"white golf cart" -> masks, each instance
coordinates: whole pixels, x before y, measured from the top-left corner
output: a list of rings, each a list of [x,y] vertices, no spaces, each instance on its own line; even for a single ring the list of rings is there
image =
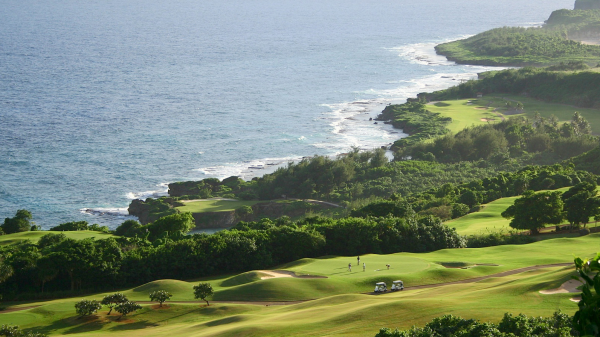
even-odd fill
[[[391,289],[391,291],[395,291],[402,290],[404,289],[403,282],[404,281],[398,280],[395,281],[394,280]]]
[[[387,291],[387,286],[385,282],[378,282],[376,284],[374,292],[377,293],[382,293]]]

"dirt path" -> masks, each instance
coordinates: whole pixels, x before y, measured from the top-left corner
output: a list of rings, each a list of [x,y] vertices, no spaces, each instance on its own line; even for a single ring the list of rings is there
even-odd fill
[[[475,278],[458,281],[425,285],[415,286],[405,288],[404,291],[414,290],[438,287],[450,285],[472,283],[491,278],[509,276],[527,271],[545,268],[573,266],[573,263],[559,263],[553,264],[531,266],[503,272]],[[291,305],[312,301],[313,299],[308,300],[292,301],[209,301],[209,303],[222,304],[238,304],[261,305],[268,306]],[[322,276],[314,276],[306,275],[296,276],[293,272],[285,271],[260,271],[267,274],[271,273],[279,276],[273,276],[276,277],[286,277],[309,278],[327,278]],[[41,305],[31,306],[14,308],[10,308],[0,311],[1,314],[24,310],[35,308]],[[198,303],[205,303],[205,301],[169,301],[164,304],[175,303],[185,304]],[[135,301],[140,304],[155,304],[158,302],[144,301]],[[380,294],[370,293],[365,293],[363,294],[378,295]],[[292,273],[294,276],[292,276],[288,273]],[[290,275],[288,276],[280,276],[282,275]]]

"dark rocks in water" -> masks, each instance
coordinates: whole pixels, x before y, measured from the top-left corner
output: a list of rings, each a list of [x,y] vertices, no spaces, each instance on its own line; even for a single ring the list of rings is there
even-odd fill
[[[374,118],[369,118],[369,121],[372,121],[373,119]]]
[[[378,124],[378,122],[374,122],[374,124]]]

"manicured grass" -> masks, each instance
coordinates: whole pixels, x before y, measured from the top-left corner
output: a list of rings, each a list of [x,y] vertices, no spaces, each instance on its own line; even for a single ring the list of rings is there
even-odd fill
[[[584,108],[572,106],[564,104],[548,103],[523,96],[492,94],[489,96],[498,97],[504,97],[508,99],[519,101],[523,103],[524,107],[523,113],[519,115],[525,116],[531,120],[534,116],[535,112],[539,112],[542,117],[549,118],[554,115],[558,118],[560,122],[566,122],[571,120],[575,111],[577,111],[590,123],[594,134],[600,134],[600,111],[597,109]]]
[[[233,211],[243,206],[252,206],[260,201],[249,201],[210,199],[200,200],[185,202],[184,206],[176,207],[181,212],[203,213],[204,212],[216,212]]]
[[[500,214],[513,204],[520,196],[515,197],[502,198],[484,205],[480,211],[468,214],[460,218],[448,221],[445,224],[450,227],[456,228],[457,232],[461,235],[472,235],[485,234],[490,232],[507,231],[513,229],[509,226],[510,220],[503,218]]]
[[[35,243],[43,236],[50,233],[58,234],[63,233],[69,238],[79,240],[89,238],[104,239],[110,237],[115,237],[114,235],[96,231],[32,231],[28,232],[25,232],[9,234],[0,236],[0,245],[6,245],[16,243],[25,240],[30,240]]]
[[[499,122],[501,118],[498,113],[492,112],[497,108],[504,110],[500,105],[495,98],[493,103],[489,105],[489,100],[487,99],[464,99],[458,100],[437,102],[431,103],[426,106],[427,110],[438,113],[445,117],[451,117],[452,121],[447,127],[452,133],[456,133],[467,127],[475,125],[487,124],[488,122]]]
[[[471,126],[498,122],[505,118],[511,118],[514,116],[523,116],[532,120],[537,112],[543,117],[549,119],[553,114],[557,117],[561,123],[570,121],[575,111],[580,112],[583,117],[591,123],[593,134],[600,134],[600,113],[597,109],[581,108],[563,104],[549,103],[522,96],[502,94],[489,94],[481,98],[465,99],[436,102],[426,104],[429,111],[438,113],[445,117],[452,117],[452,122],[447,127],[453,134]],[[506,102],[516,103],[521,102],[525,108],[520,113],[516,114],[514,110],[507,111]]]

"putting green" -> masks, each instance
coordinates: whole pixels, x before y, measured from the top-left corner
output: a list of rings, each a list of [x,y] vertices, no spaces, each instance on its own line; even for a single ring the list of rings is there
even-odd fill
[[[489,100],[485,99],[463,99],[461,100],[436,102],[428,104],[426,107],[429,111],[437,113],[443,116],[452,118],[452,122],[447,127],[452,133],[456,133],[469,126],[486,124],[490,122],[498,122],[502,120],[502,114],[494,111],[495,109],[504,110],[495,98],[492,104],[488,106]]]
[[[206,199],[204,200],[184,201],[184,206],[176,207],[180,212],[202,213],[205,212],[218,212],[233,211],[243,206],[252,206],[260,201],[245,201],[233,200],[211,199]]]
[[[540,101],[527,97],[514,95],[498,94],[493,93],[480,98],[465,99],[434,102],[427,104],[427,109],[432,112],[438,113],[443,116],[452,118],[452,122],[447,127],[452,133],[456,133],[467,127],[498,122],[504,119],[516,116],[521,116],[526,117],[532,120],[537,112],[543,117],[548,119],[553,115],[557,117],[561,123],[570,121],[575,111],[578,111],[584,118],[590,122],[594,134],[600,134],[600,114],[597,109],[575,107],[570,105],[551,103]],[[514,110],[506,108],[506,102],[515,105],[517,101],[523,103],[523,109],[518,113]]]
[[[360,261],[357,265],[357,257],[325,257],[313,259],[303,259],[301,264],[296,266],[292,265],[287,269],[303,275],[319,275],[326,276],[330,278],[361,278],[365,276],[365,273],[377,273],[381,275],[397,274],[399,273],[406,274],[418,272],[422,271],[430,267],[431,263],[420,258],[403,256],[396,254],[383,255],[371,254],[360,256]],[[363,262],[366,265],[364,273],[363,271]],[[348,264],[351,264],[351,270],[348,269]],[[388,271],[387,264],[391,265]]]

